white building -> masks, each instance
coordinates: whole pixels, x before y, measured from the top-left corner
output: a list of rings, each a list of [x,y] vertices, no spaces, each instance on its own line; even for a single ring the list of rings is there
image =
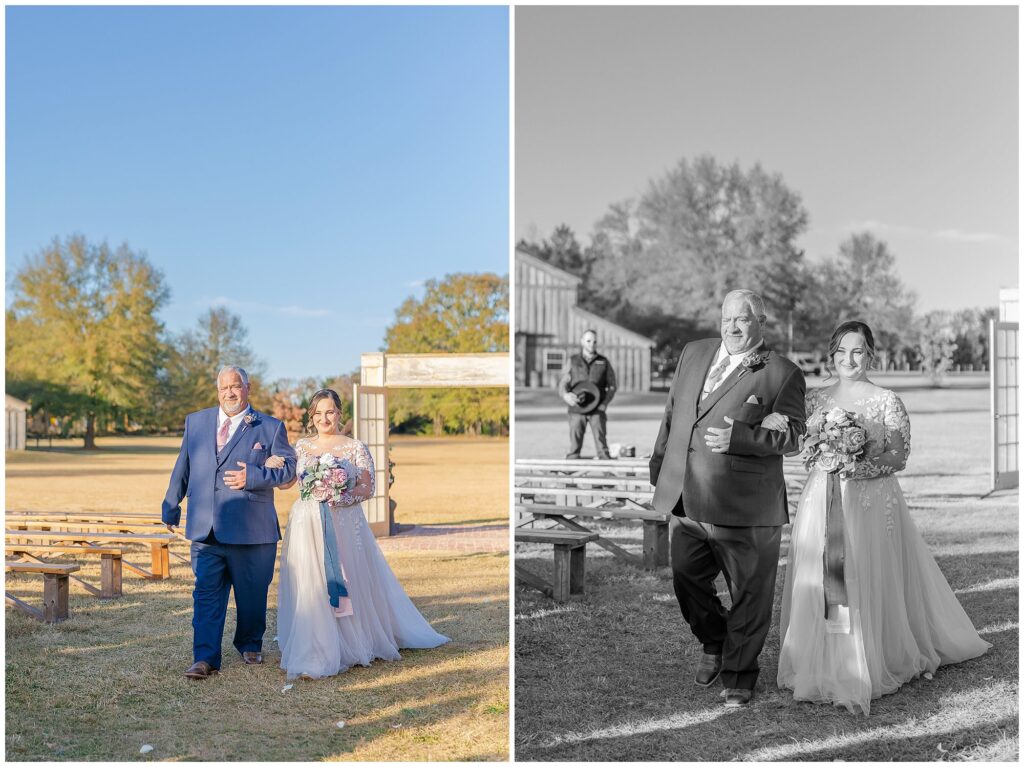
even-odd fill
[[[6,450],[24,450],[26,446],[26,429],[27,411],[31,408],[28,403],[6,394]]]

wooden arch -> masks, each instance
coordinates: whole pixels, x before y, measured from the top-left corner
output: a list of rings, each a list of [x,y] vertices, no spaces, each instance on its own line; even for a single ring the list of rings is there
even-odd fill
[[[506,353],[456,354],[404,354],[364,353],[361,357],[360,383],[353,386],[354,436],[369,447],[376,470],[376,495],[364,504],[367,519],[375,535],[379,537],[393,535],[396,530],[388,483],[389,429],[387,402],[387,390],[395,388],[483,387],[508,387],[511,377],[509,368],[510,356]]]

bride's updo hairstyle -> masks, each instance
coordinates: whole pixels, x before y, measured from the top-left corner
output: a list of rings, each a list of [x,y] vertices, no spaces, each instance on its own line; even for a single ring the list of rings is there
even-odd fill
[[[828,378],[833,375],[832,370],[834,363],[834,357],[844,336],[851,332],[856,332],[863,336],[870,359],[869,366],[874,363],[876,357],[875,346],[872,331],[866,323],[858,320],[852,320],[840,324],[833,333],[829,341],[827,362]]]
[[[314,393],[307,410],[307,416],[305,430],[307,436],[316,436],[317,432],[313,420],[314,413],[319,402],[325,399],[330,398],[340,413],[342,413],[342,405],[340,397],[337,392],[331,389],[321,389]]]

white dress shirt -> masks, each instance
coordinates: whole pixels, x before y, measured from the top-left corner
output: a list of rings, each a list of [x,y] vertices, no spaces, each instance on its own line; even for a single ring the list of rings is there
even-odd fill
[[[717,389],[722,383],[740,364],[744,357],[756,351],[764,345],[764,339],[760,343],[751,349],[735,354],[729,354],[723,341],[713,363],[709,369],[708,374],[705,380],[703,391],[710,393]],[[708,389],[708,381],[711,372],[725,357],[729,357],[729,361],[725,369],[714,386]]]
[[[230,424],[228,428],[228,435],[225,444],[230,442],[240,424],[246,415],[250,412],[251,408],[248,406],[235,415],[230,417],[220,408],[218,412],[218,421],[217,428],[218,434],[223,426],[225,420],[230,420]]]

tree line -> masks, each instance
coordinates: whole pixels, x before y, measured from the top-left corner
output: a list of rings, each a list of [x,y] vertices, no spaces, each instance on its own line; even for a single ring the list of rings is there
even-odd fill
[[[748,170],[704,154],[694,160],[683,159],[661,177],[653,179],[641,195],[612,204],[590,234],[590,245],[582,246],[569,226],[558,226],[548,239],[519,241],[518,247],[581,278],[580,301],[583,307],[655,340],[655,372],[672,371],[682,348],[688,341],[717,334],[721,297],[738,285],[756,290],[765,298],[771,322],[766,335],[776,349],[824,354],[831,331],[840,322],[859,318],[871,324],[883,364],[900,369],[922,370],[937,377],[955,365],[982,369],[988,366],[988,320],[998,315],[995,307],[916,313],[916,295],[899,278],[894,257],[886,242],[867,231],[850,233],[833,256],[812,263],[796,242],[807,229],[809,217],[799,194],[787,186],[780,174],[766,172],[758,163]]]
[[[27,259],[11,280],[12,299],[6,310],[6,392],[31,403],[29,432],[81,436],[87,449],[94,449],[98,432],[163,432],[180,430],[186,413],[216,404],[215,376],[223,364],[238,364],[249,372],[253,406],[282,419],[293,436],[306,427],[306,408],[315,390],[330,386],[341,393],[346,419],[352,416],[352,386],[360,380],[358,370],[318,379],[312,378],[267,380],[265,364],[253,350],[241,318],[223,307],[211,307],[192,329],[170,333],[157,316],[171,296],[165,279],[143,252],[135,252],[126,244],[113,248],[75,235],[57,239]],[[508,352],[508,278],[490,274],[457,274],[428,282],[423,299],[409,298],[397,309],[395,323],[387,329],[385,352]],[[404,432],[508,434],[508,392],[483,390],[415,390],[391,395],[389,407],[392,429]]]

